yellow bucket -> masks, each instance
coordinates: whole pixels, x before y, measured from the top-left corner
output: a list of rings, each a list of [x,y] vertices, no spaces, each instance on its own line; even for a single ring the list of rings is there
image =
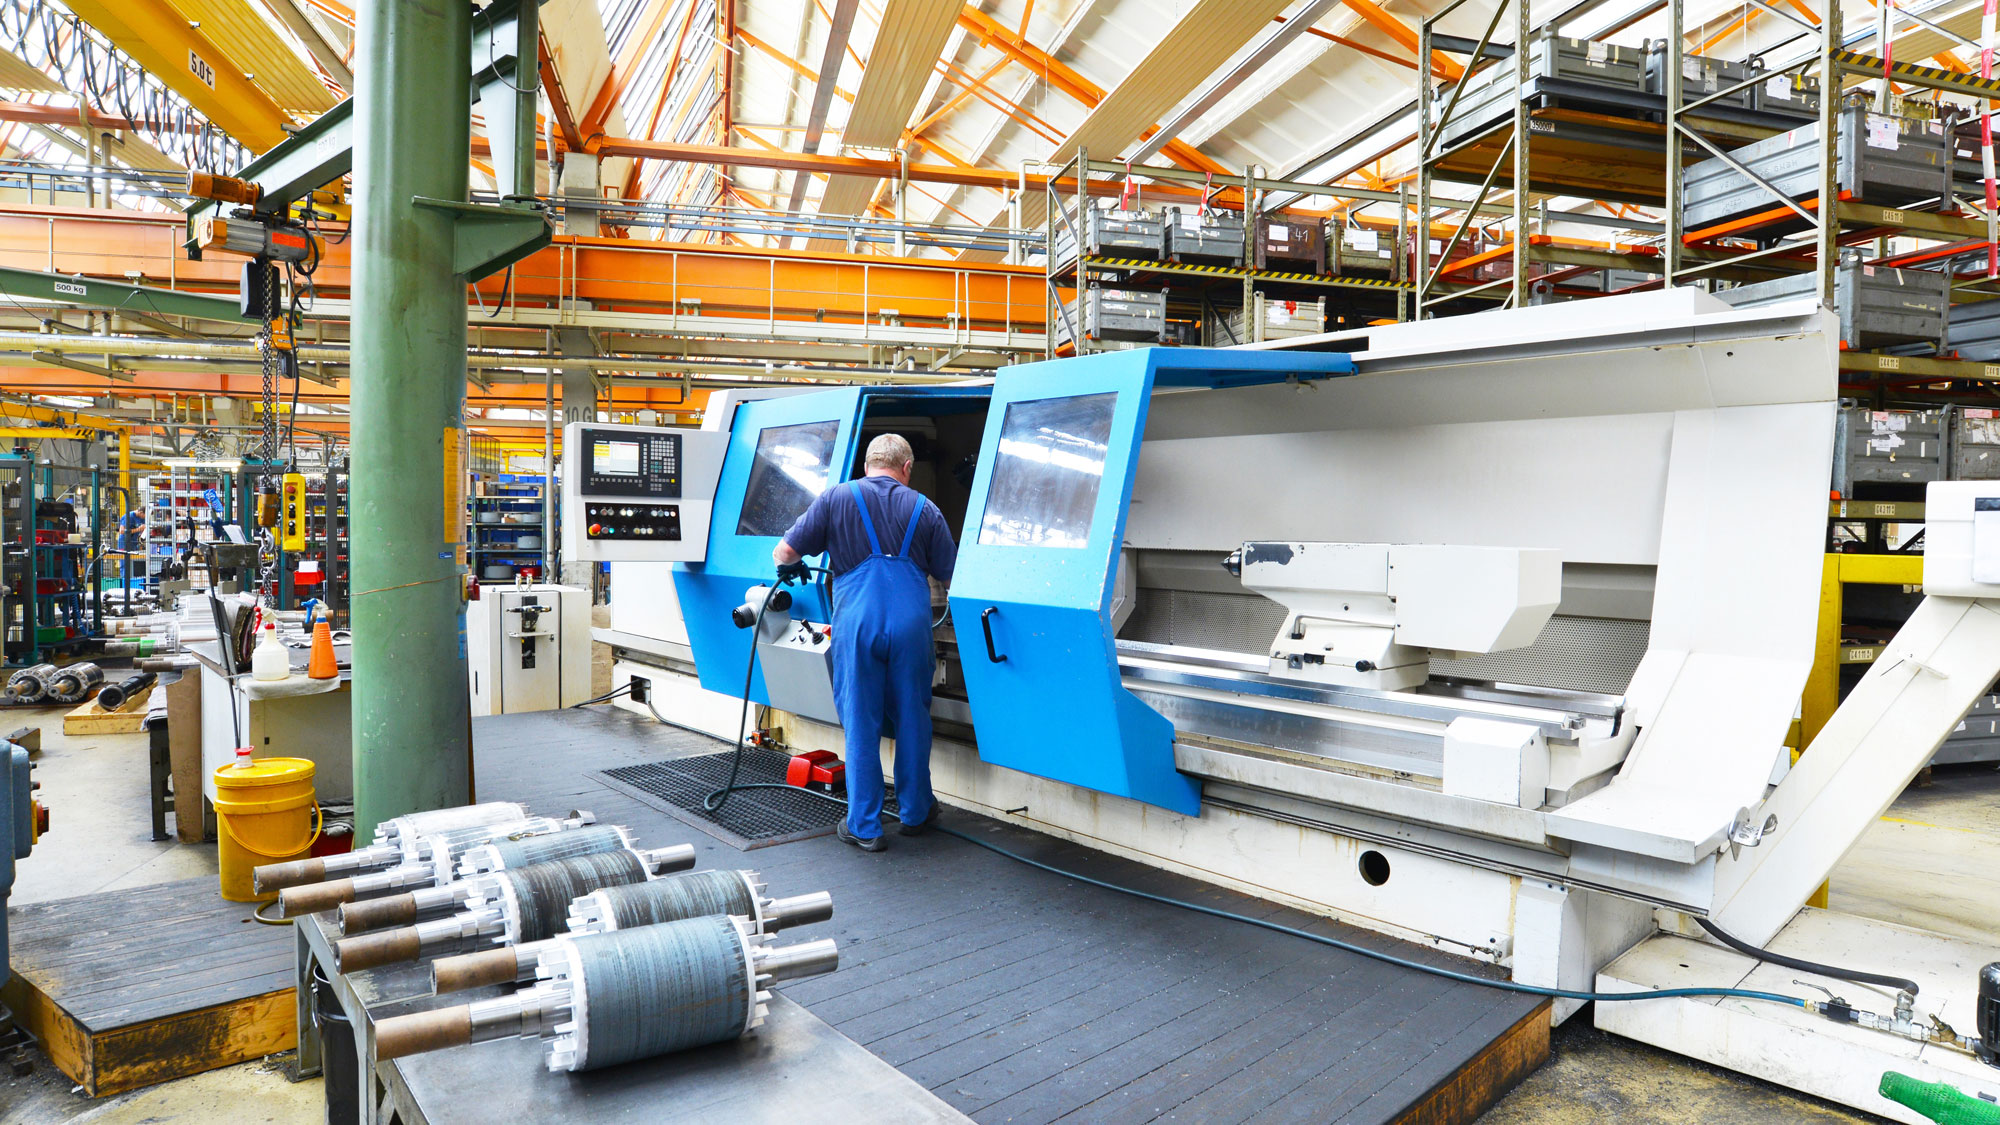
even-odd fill
[[[321,833],[321,823],[313,785],[315,765],[309,760],[285,757],[269,757],[253,760],[248,767],[224,766],[214,771],[221,897],[236,902],[269,901],[277,897],[276,890],[260,895],[253,890],[253,867],[304,858]]]

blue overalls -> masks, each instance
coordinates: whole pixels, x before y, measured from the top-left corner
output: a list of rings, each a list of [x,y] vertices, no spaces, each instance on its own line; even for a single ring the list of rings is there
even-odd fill
[[[884,555],[863,491],[858,485],[850,485],[871,550],[870,556],[835,580],[832,637],[833,684],[836,706],[844,726],[849,832],[863,840],[881,836],[884,790],[880,751],[885,715],[893,720],[899,812],[903,823],[920,824],[933,810],[929,763],[932,735],[930,706],[934,656],[928,581],[909,553],[923,510],[922,500],[912,512],[899,553]]]

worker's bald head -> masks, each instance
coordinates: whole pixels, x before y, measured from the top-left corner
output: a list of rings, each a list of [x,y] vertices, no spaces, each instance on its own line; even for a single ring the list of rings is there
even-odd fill
[[[913,451],[906,439],[896,434],[883,434],[873,439],[868,446],[864,463],[864,471],[869,475],[892,475],[907,485],[911,465],[914,459]]]

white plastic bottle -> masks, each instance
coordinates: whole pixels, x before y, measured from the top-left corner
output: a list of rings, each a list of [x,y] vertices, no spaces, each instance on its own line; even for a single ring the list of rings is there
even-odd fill
[[[279,641],[275,620],[267,617],[262,626],[259,640],[252,653],[252,674],[254,679],[260,681],[277,681],[289,678],[289,655],[284,645]]]

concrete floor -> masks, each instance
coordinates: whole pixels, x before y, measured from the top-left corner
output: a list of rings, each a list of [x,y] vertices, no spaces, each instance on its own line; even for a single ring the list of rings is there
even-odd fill
[[[22,866],[12,902],[19,904],[214,873],[214,846],[150,841],[145,735],[68,738],[60,733],[60,710],[9,714],[8,727],[41,724],[44,734],[37,776],[53,815],[52,832]],[[2000,842],[2000,774],[1988,766],[1940,769],[1933,785],[1907,792],[1857,847],[1833,878],[1833,908],[1967,936],[1991,937],[2000,894],[1990,859]],[[1565,1125],[1617,1118],[1621,1125],[1678,1125],[1682,1123],[1863,1122],[1873,1118],[1595,1031],[1585,1015],[1556,1030],[1552,1060],[1481,1119],[1485,1125]],[[320,1082],[287,1083],[272,1060],[251,1063],[97,1101],[85,1099],[43,1058],[30,1052],[36,1065],[26,1078],[0,1072],[0,1121],[32,1125],[60,1123],[313,1122],[324,1115]],[[601,651],[594,662],[599,693],[609,689],[609,661]]]

